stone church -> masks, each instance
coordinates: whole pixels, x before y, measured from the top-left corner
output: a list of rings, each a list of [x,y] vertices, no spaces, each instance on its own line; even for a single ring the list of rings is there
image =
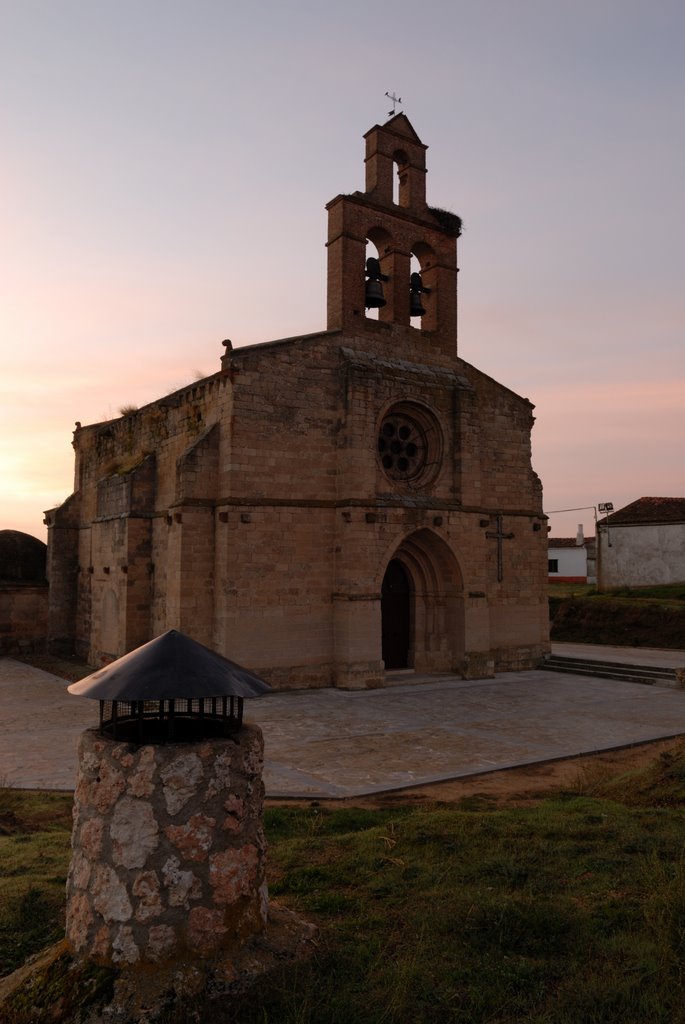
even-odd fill
[[[226,341],[218,372],[134,412],[74,430],[75,491],[64,504],[48,513],[49,642],[53,650],[73,650],[96,666],[119,656],[173,627],[260,673],[275,687],[378,687],[397,674],[450,672],[471,679],[535,665],[548,650],[547,537],[540,481],[531,468],[532,404],[457,357],[457,216],[426,204],[426,148],[404,113],[366,133],[366,191],[337,195],[328,205],[328,328],[319,333],[233,349]]]

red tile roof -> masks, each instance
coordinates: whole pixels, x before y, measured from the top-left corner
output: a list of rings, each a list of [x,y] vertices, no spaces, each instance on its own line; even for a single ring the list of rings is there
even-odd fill
[[[685,523],[685,498],[665,497],[642,497],[600,520],[601,525],[607,525],[607,520],[612,525]]]

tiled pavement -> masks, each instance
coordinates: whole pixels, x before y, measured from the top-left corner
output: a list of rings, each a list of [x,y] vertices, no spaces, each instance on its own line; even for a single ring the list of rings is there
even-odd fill
[[[461,777],[488,771],[578,755],[685,734],[685,691],[552,672],[544,670],[502,674],[491,680],[467,681],[445,675],[418,681],[409,676],[389,688],[367,691],[324,690],[276,692],[258,700],[246,702],[246,718],[261,724],[265,739],[265,781],[267,796],[321,798],[357,796]],[[0,658],[0,784],[23,788],[72,789],[75,783],[77,741],[81,730],[97,723],[97,702],[69,695],[62,679],[9,658]],[[643,664],[651,654],[661,664],[685,665],[685,652],[651,652],[633,651],[633,659]],[[627,649],[581,647],[585,653],[613,660],[616,649],[626,658]],[[558,644],[554,649],[567,655],[572,645]]]

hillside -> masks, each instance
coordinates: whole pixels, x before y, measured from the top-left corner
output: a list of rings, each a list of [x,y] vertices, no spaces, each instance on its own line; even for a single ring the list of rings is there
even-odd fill
[[[575,587],[575,592],[570,594],[554,586],[550,586],[550,632],[552,641],[581,642],[612,645],[674,649],[685,649],[685,583],[657,587],[625,588],[599,593],[589,588]]]

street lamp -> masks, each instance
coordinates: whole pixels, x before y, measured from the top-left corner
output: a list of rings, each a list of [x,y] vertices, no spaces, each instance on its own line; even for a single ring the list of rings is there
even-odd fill
[[[598,523],[596,531],[597,533],[597,590],[602,592],[604,583],[603,574],[604,567],[602,563],[601,552],[601,537]],[[606,525],[607,533],[607,546],[611,548],[610,529],[609,524],[610,518],[610,514],[614,509],[613,502],[602,502],[597,504],[599,512],[605,514],[607,521]]]
[[[610,520],[610,514],[614,509],[613,502],[603,502],[598,504],[598,509],[600,513],[606,514],[607,520],[607,531],[608,547],[611,547],[609,520]]]

